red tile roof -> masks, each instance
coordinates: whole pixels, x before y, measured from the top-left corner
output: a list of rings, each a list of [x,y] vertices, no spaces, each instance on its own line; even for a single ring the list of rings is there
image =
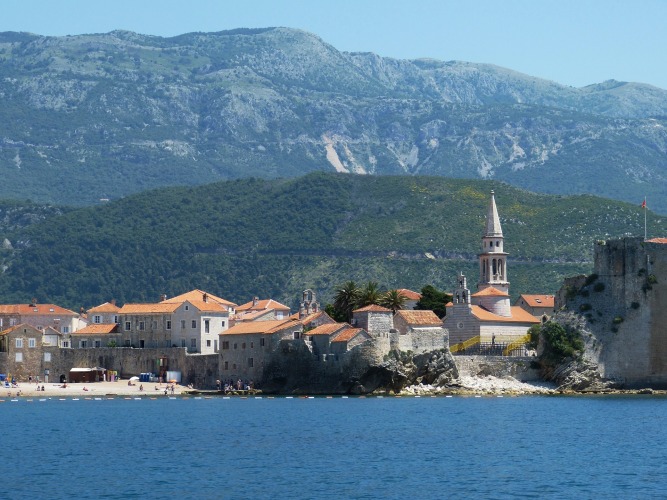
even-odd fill
[[[118,324],[105,324],[101,323],[99,324],[90,324],[85,327],[74,332],[72,332],[72,335],[82,335],[101,334],[105,334],[118,333]]]
[[[409,325],[432,326],[441,326],[442,322],[434,312],[430,310],[398,310],[395,315],[400,317]]]
[[[331,342],[347,342],[351,340],[358,335],[365,331],[360,328],[347,328],[335,337]]]
[[[490,286],[476,293],[471,295],[471,297],[494,296],[500,296],[505,297],[509,296],[508,294],[494,287]]]
[[[119,314],[164,314],[173,313],[180,305],[180,303],[150,303],[146,304],[126,304],[119,310]]]
[[[193,290],[185,293],[162,301],[162,303],[181,303],[187,301],[203,301],[206,295],[207,300],[211,302],[215,302],[222,305],[235,307],[236,304],[225,299],[214,295],[204,291],[197,289]]]
[[[647,242],[665,244],[667,244],[667,238],[657,237],[659,238],[654,238],[647,240]]]
[[[14,304],[12,305],[0,305],[0,314],[31,315],[54,315],[61,316],[65,315],[74,316],[78,316],[77,313],[53,304]]]
[[[286,320],[273,320],[236,323],[233,327],[220,333],[220,335],[258,334],[271,334],[289,328],[301,326],[300,322],[288,319]]]
[[[105,303],[98,306],[92,308],[87,311],[88,314],[97,313],[117,313],[121,308],[114,304],[109,302],[105,302]]]
[[[521,323],[529,323],[533,324],[540,323],[540,320],[523,309],[518,306],[514,306],[510,307],[511,317],[500,316],[490,312],[477,305],[470,305],[472,314],[481,321],[486,322],[495,322],[510,323],[514,322]]]
[[[392,310],[375,304],[371,304],[362,308],[354,310],[353,313],[362,312],[392,312]]]
[[[552,295],[526,294],[522,294],[520,297],[525,301],[527,305],[531,307],[554,308],[554,296]]]
[[[17,325],[6,329],[2,331],[0,331],[0,336],[2,335],[6,335],[20,329],[24,328],[32,330],[35,334],[41,334],[42,332],[36,328],[31,325],[24,323]]]
[[[251,301],[239,306],[236,308],[237,312],[262,310],[267,309],[289,311],[290,308],[272,299],[264,299],[262,300],[258,300],[256,304],[252,301]]]
[[[197,309],[202,312],[228,312],[228,306],[215,302],[210,302],[212,301],[205,302],[201,300],[188,300],[184,301],[190,304]]]
[[[397,291],[408,300],[417,300],[417,301],[421,299],[421,294],[408,289],[398,289]]]
[[[346,323],[332,323],[330,324],[324,324],[317,327],[304,333],[304,335],[314,336],[321,335],[331,335],[345,328],[351,326]]]

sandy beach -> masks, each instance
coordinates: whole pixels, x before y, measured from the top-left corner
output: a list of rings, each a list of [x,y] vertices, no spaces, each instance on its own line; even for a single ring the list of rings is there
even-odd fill
[[[18,387],[6,388],[0,388],[0,399],[8,397],[15,397],[20,391],[20,396],[58,397],[65,396],[104,396],[108,395],[129,396],[165,396],[165,389],[169,384],[143,383],[136,382],[136,385],[129,386],[127,380],[111,382],[81,383],[67,383],[65,388],[60,384],[51,383],[39,384],[39,388],[44,387],[44,391],[37,391],[38,384],[19,383]],[[192,389],[175,383],[173,395],[188,394]],[[172,395],[170,388],[167,395]],[[143,386],[143,391],[139,389]]]

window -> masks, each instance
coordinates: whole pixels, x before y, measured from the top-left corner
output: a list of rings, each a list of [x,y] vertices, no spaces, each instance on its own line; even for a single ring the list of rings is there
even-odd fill
[[[222,344],[222,349],[224,350],[228,350],[229,348],[229,341],[223,341]]]
[[[103,321],[101,321],[101,316],[99,315],[95,315],[93,318],[93,323],[98,324],[99,324]]]
[[[237,364],[233,363],[232,368],[233,369],[235,370],[236,369],[236,365]]]
[[[204,322],[204,327],[205,333],[210,333],[210,320],[206,319]]]
[[[185,320],[181,320],[181,329],[185,329],[186,327],[186,322]]]
[[[127,321],[125,323],[125,331],[130,331],[131,329],[131,322]]]
[[[34,338],[29,338],[28,340],[28,344],[29,348],[35,348],[36,346],[36,339]]]
[[[69,348],[70,346],[69,341],[65,341],[67,340],[63,341],[62,342],[62,347],[65,348]]]
[[[181,347],[186,347],[186,341],[185,339],[181,339]]]
[[[113,323],[117,324],[118,322],[118,315],[114,315],[113,318]]]
[[[22,352],[18,352],[16,353],[15,354],[15,361],[18,362],[23,362],[23,354]]]
[[[218,350],[218,340],[214,340],[214,352],[218,352],[219,348]]]
[[[9,326],[16,326],[17,322],[17,319],[15,318],[10,318],[9,322]]]
[[[227,370],[229,369],[229,365],[228,361],[225,361],[224,364],[224,369]]]
[[[198,328],[197,327],[197,322],[196,320],[192,320],[191,324],[191,328],[194,329]]]
[[[208,340],[207,338],[206,343],[206,347],[211,347],[211,340]]]
[[[185,311],[188,311],[189,309],[189,305],[185,305]]]
[[[293,338],[295,339],[299,339],[300,335],[300,332],[298,331],[294,331],[293,334]]]
[[[266,339],[262,338],[260,340],[260,346],[263,347],[265,346],[265,340]]]
[[[281,311],[277,311],[276,314],[276,319],[281,320],[279,319],[283,319],[283,312]]]
[[[234,343],[233,346],[234,349],[236,350],[238,346],[237,343]]]
[[[18,338],[16,339],[15,340],[15,347],[18,348],[23,348],[23,340],[22,338]]]
[[[101,341],[100,339],[96,339],[94,342],[94,347],[99,348],[101,347]]]
[[[197,339],[195,338],[191,338],[191,346],[192,348],[196,348],[197,346]]]
[[[64,326],[62,327],[61,328],[61,332],[64,333],[70,333],[70,327],[68,326]]]
[[[252,358],[248,358],[248,367],[253,367],[254,365],[254,359]]]
[[[139,324],[139,330],[141,331],[145,330],[145,323],[142,321],[140,321]]]
[[[225,320],[222,320],[221,323],[221,327],[224,328],[225,328],[226,323]],[[0,325],[1,327],[1,323]]]
[[[167,320],[166,323],[166,328],[167,330],[171,330],[171,320]]]
[[[245,349],[246,348],[246,344],[244,341],[242,344],[242,349]]]
[[[131,341],[130,339],[126,339],[125,341],[125,345],[126,347],[130,347],[131,345]]]
[[[51,353],[49,352],[45,352],[44,355],[44,362],[51,362]]]
[[[251,349],[254,348],[254,342],[251,341],[250,343],[250,347]]]
[[[87,340],[83,340],[79,341],[79,347],[82,348],[87,348]]]

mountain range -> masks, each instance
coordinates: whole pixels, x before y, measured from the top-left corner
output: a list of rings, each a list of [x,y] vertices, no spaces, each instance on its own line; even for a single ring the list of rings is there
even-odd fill
[[[503,181],[536,192],[562,194],[588,193],[638,204],[647,196],[652,210],[667,214],[667,91],[646,84],[609,81],[577,89],[491,65],[452,61],[391,59],[370,53],[342,53],[313,34],[285,27],[188,34],[166,38],[127,32],[54,37],[12,32],[0,33],[0,197],[74,206],[89,205],[162,186],[193,185],[246,177],[270,179],[297,177],[312,171],[334,171],[373,175],[439,176]]]

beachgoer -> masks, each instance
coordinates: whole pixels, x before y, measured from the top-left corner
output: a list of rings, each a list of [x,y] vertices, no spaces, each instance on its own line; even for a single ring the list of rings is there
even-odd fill
[[[82,390],[84,391],[88,391],[88,389],[84,386]]]
[[[141,384],[139,388],[139,391],[143,391],[143,384]]]

